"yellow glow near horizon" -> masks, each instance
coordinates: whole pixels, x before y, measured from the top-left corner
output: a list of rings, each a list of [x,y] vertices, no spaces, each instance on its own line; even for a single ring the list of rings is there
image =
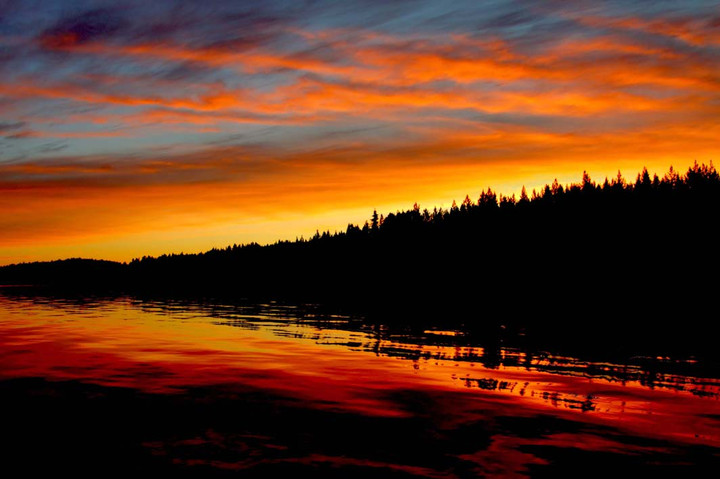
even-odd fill
[[[43,229],[35,233],[30,223],[23,237],[0,248],[0,264],[78,257],[105,259],[124,262],[146,255],[154,256],[173,253],[195,253],[230,245],[254,242],[265,244],[302,237],[309,238],[317,231],[344,231],[349,223],[361,225],[369,219],[373,209],[384,215],[408,209],[416,202],[423,208],[449,208],[454,199],[459,203],[468,195],[475,202],[481,191],[491,187],[497,194],[518,195],[524,185],[529,193],[534,189],[539,190],[556,179],[562,184],[579,183],[582,173],[572,162],[559,169],[556,165],[492,165],[484,169],[473,166],[420,173],[416,171],[413,182],[389,181],[370,177],[367,182],[379,181],[377,191],[368,191],[365,182],[319,193],[308,191],[304,198],[293,198],[292,191],[278,192],[276,199],[260,208],[244,209],[232,207],[232,184],[196,187],[194,203],[183,197],[189,192],[185,186],[174,194],[165,190],[160,204],[147,204],[147,197],[159,195],[153,190],[135,200],[148,205],[146,216],[139,215],[136,208],[130,206],[131,197],[107,198],[67,198],[71,206],[62,206],[62,199],[55,205],[63,216],[63,225],[76,220],[76,229],[69,231],[58,230],[55,238],[50,239]],[[585,169],[597,183],[616,177],[618,168],[630,182],[645,165],[652,174],[664,175],[671,163],[634,160],[610,166],[601,164],[589,165]],[[125,203],[127,218],[115,217],[126,229],[117,228],[111,220],[103,225],[97,223],[95,215],[71,217],[67,212],[84,201],[117,214],[118,202]],[[685,171],[692,162],[676,162],[672,164],[676,170]],[[165,212],[165,221],[157,223],[157,207]],[[338,198],[336,202],[325,202],[328,197]],[[198,205],[188,212],[189,203]],[[126,227],[133,222],[138,226]]]

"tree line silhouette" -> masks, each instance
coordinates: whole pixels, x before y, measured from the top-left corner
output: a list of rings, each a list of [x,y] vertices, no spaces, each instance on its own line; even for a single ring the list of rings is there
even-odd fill
[[[623,324],[627,333],[674,335],[692,324],[705,329],[716,328],[718,259],[716,231],[720,209],[720,177],[714,166],[696,163],[683,174],[671,168],[664,176],[651,176],[645,168],[632,182],[620,175],[597,184],[584,172],[581,182],[562,186],[557,180],[539,190],[507,196],[488,189],[449,208],[422,209],[417,203],[409,210],[381,215],[376,210],[364,225],[349,224],[344,232],[318,232],[312,237],[262,246],[256,243],[234,245],[197,254],[173,254],[135,259],[127,264],[81,260],[16,265],[0,268],[0,283],[41,283],[71,287],[115,288],[126,292],[217,296],[331,303],[387,317],[431,318],[477,325],[501,325],[521,331],[529,329],[555,335],[596,333],[608,324]]]

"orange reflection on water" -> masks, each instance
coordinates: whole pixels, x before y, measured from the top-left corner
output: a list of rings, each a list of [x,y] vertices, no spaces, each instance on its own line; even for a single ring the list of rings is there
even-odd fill
[[[720,446],[720,383],[719,379],[650,374],[638,366],[585,362],[570,358],[531,355],[510,349],[491,350],[433,342],[433,338],[461,337],[461,332],[427,330],[422,338],[383,335],[341,317],[317,319],[291,307],[272,305],[246,309],[229,306],[141,302],[130,299],[116,299],[89,303],[11,299],[0,296],[0,379],[32,377],[126,387],[153,393],[180,393],[190,387],[209,385],[238,385],[261,389],[286,397],[302,400],[307,407],[351,412],[378,417],[406,417],[415,413],[393,399],[394,395],[417,392],[439,395],[452,406],[453,422],[475,420],[489,415],[526,416],[545,414],[596,425],[609,426],[633,435]],[[622,446],[615,440],[558,433],[544,438],[544,444],[577,444],[595,450],[615,450]]]

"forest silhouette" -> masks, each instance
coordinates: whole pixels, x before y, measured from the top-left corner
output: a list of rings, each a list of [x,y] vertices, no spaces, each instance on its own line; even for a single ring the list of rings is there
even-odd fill
[[[556,180],[538,191],[508,197],[488,189],[447,209],[424,209],[416,204],[410,210],[380,215],[376,210],[363,226],[349,224],[344,232],[317,232],[314,236],[262,246],[254,242],[195,254],[175,254],[139,258],[126,263],[74,259],[54,262],[18,264],[0,268],[0,284],[30,284],[75,290],[89,289],[151,295],[205,296],[326,303],[368,314],[422,321],[456,321],[479,328],[508,328],[523,334],[528,331],[562,339],[569,335],[617,336],[618,327],[626,338],[650,337],[679,344],[685,337],[715,345],[718,275],[717,226],[720,209],[720,177],[714,166],[696,163],[683,174],[671,168],[664,176],[650,175],[646,168],[631,182],[621,175],[597,184],[585,172],[580,183],[561,185]]]

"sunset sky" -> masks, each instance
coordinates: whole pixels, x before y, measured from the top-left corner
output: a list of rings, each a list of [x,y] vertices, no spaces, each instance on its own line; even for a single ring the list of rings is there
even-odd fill
[[[186,1],[0,1],[0,264],[81,256],[127,261],[140,255],[198,251],[252,241],[263,243],[312,235],[316,229],[344,230],[348,222],[363,223],[375,209],[384,213],[413,206],[446,206],[468,194],[475,200],[486,187],[508,194],[554,181],[578,182],[586,169],[596,181],[621,171],[633,178],[644,165],[658,173],[720,158],[720,8],[718,2],[612,1],[608,2],[460,1],[272,1],[256,2]]]

